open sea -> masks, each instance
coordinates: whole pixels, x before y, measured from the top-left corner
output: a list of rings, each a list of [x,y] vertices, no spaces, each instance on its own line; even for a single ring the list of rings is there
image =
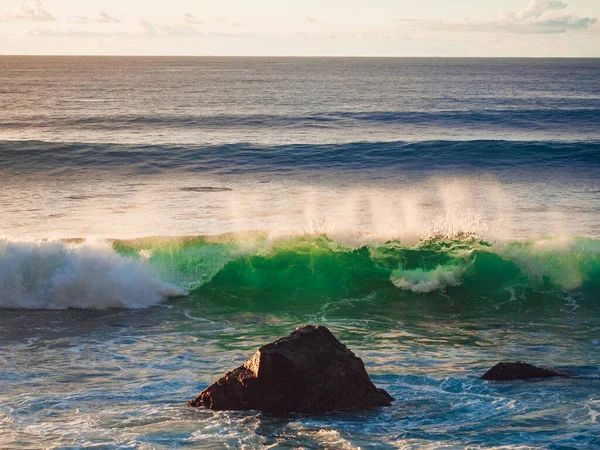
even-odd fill
[[[6,57],[0,59],[0,449],[17,449],[574,449],[600,449],[600,59],[413,59]],[[186,402],[261,346],[305,323],[325,325],[364,361],[373,382],[397,399],[391,407],[365,411],[276,416],[255,412],[217,412],[186,407]],[[572,377],[506,383],[482,381],[479,377],[498,361],[520,361],[567,371]]]

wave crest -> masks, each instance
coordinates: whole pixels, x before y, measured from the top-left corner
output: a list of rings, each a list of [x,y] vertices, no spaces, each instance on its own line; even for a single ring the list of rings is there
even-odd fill
[[[158,304],[167,297],[184,295],[190,290],[192,301],[214,302],[222,307],[242,308],[247,307],[272,308],[351,298],[403,299],[411,296],[436,293],[469,301],[501,303],[511,299],[560,301],[567,294],[577,292],[579,297],[595,302],[600,284],[600,241],[586,238],[556,239],[547,238],[534,241],[490,244],[469,234],[451,237],[435,237],[411,246],[399,241],[354,244],[316,235],[308,235],[273,239],[264,233],[249,233],[243,235],[195,236],[176,238],[160,237],[106,242],[104,246],[95,246],[74,240],[66,242],[0,242],[0,308],[37,309],[68,309],[143,308]]]
[[[123,308],[130,309],[145,308],[160,303],[165,297],[183,295],[183,291],[154,277],[141,261],[121,256],[115,253],[109,248],[95,248],[87,246],[75,246],[60,242],[12,242],[2,241],[0,247],[0,308],[15,309],[38,309],[59,310],[72,308],[89,309]]]
[[[565,291],[596,289],[600,266],[600,241],[586,238],[546,238],[523,242],[489,243],[471,233],[459,233],[450,237],[438,236],[411,245],[398,241],[366,243],[360,239],[333,240],[324,235],[307,235],[272,239],[266,234],[254,234],[123,241],[115,241],[115,250],[124,255],[145,255],[161,277],[187,289],[210,295],[215,292],[232,297],[257,297],[257,301],[264,301],[266,296],[282,299],[290,297],[311,299],[356,296],[397,288],[419,294],[443,291],[453,294],[502,299],[517,291],[523,294],[536,292],[560,296]]]

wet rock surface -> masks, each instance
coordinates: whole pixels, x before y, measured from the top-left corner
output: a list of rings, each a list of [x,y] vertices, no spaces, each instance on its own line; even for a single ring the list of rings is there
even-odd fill
[[[390,405],[393,399],[385,390],[379,389],[371,382],[361,359],[355,356],[348,348],[338,341],[326,327],[306,325],[298,328],[288,336],[262,347],[241,366],[229,372],[187,404],[194,407],[204,407],[216,410],[245,410],[254,409],[270,413],[287,413],[291,412],[318,413],[340,410],[363,409]]]
[[[522,362],[502,362],[497,364],[485,373],[481,378],[485,380],[496,381],[507,381],[556,377],[563,377],[567,375],[551,369],[541,368]]]

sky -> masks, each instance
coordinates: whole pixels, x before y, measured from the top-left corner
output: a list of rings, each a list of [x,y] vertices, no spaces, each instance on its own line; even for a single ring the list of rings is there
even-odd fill
[[[75,55],[311,56],[469,56],[600,57],[600,0],[276,0],[175,0],[163,1],[133,0],[0,0],[0,54]]]

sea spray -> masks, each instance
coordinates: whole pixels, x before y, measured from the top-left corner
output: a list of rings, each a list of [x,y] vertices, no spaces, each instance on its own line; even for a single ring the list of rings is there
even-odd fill
[[[144,264],[139,261],[116,254],[109,249],[70,245],[63,242],[14,242],[0,241],[0,308],[29,309],[45,309],[56,310],[72,308],[91,309],[124,308],[130,309],[145,308],[160,303],[165,297],[183,295],[184,291],[155,278]]]

